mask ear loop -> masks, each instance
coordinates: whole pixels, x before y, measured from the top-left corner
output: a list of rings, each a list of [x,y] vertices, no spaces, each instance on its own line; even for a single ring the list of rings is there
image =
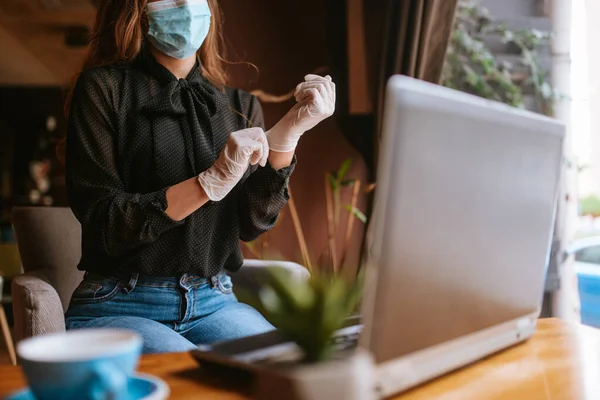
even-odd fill
[[[150,3],[151,2],[147,3],[146,8],[146,12],[150,13],[166,9],[175,8],[182,5],[181,3],[176,0],[163,0],[159,1]]]
[[[282,95],[275,95],[271,94],[259,89],[249,92],[258,98],[261,102],[266,103],[282,103],[294,98],[295,89],[291,90],[291,91]]]
[[[295,92],[295,88],[282,95],[276,95],[263,91],[265,90],[258,89],[248,92],[257,97],[261,103],[269,103],[274,104],[283,103],[290,100],[294,98]],[[248,128],[253,127],[253,123],[247,116],[240,112],[232,108],[230,104],[228,107],[231,112],[240,116],[247,122]],[[329,68],[325,66],[322,66],[313,71],[312,74],[321,75],[328,72]]]
[[[233,113],[241,117],[245,120],[247,124],[247,128],[252,128],[253,126],[253,124],[251,120],[245,115],[243,113],[236,110],[229,104],[228,105],[228,109]]]
[[[258,98],[261,102],[266,103],[282,103],[294,98],[295,88],[282,95],[274,95],[259,89],[249,92]],[[329,68],[325,66],[321,66],[313,71],[312,74],[321,75],[328,72]]]
[[[208,0],[160,0],[160,1],[149,3],[146,6],[148,12],[153,12],[162,10],[167,9],[177,8],[186,5],[202,5],[206,4],[208,8]]]

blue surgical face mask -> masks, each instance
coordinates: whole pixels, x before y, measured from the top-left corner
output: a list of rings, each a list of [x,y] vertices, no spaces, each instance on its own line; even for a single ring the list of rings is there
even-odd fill
[[[169,56],[179,59],[184,59],[194,54],[202,45],[208,34],[211,21],[211,12],[206,0],[163,0],[147,4],[147,11],[149,26],[148,37],[151,43],[160,51]]]

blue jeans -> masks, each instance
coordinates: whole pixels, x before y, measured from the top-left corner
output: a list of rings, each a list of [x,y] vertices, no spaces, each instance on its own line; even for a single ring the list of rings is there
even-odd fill
[[[151,277],[135,274],[120,274],[106,278],[87,273],[84,279],[73,294],[70,305],[65,315],[67,329],[94,328],[122,328],[132,330],[141,335],[144,343],[143,353],[183,352],[193,349],[198,345],[263,333],[274,329],[272,325],[255,309],[238,301],[234,294],[230,277],[223,273],[209,279],[187,274],[180,277],[167,278]]]

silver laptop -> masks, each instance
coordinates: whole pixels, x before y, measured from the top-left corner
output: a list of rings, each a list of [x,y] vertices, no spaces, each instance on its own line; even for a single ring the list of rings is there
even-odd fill
[[[555,120],[407,77],[395,76],[388,82],[374,212],[367,236],[367,255],[364,265],[368,270],[365,286],[361,325],[352,325],[340,331],[334,340],[343,348],[357,344],[372,352],[377,367],[378,389],[381,397],[392,395],[527,339],[533,334],[540,309],[553,227],[565,127]],[[198,359],[250,368],[262,365],[294,350],[294,346],[274,333],[199,348],[194,354]]]

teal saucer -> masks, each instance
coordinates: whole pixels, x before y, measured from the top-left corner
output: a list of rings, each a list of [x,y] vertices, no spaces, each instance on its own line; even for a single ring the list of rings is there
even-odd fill
[[[162,379],[146,374],[137,374],[130,379],[128,383],[128,388],[131,395],[130,400],[164,400],[168,398],[169,394],[169,389],[167,384]],[[6,398],[6,400],[37,400],[28,388],[11,395]]]

